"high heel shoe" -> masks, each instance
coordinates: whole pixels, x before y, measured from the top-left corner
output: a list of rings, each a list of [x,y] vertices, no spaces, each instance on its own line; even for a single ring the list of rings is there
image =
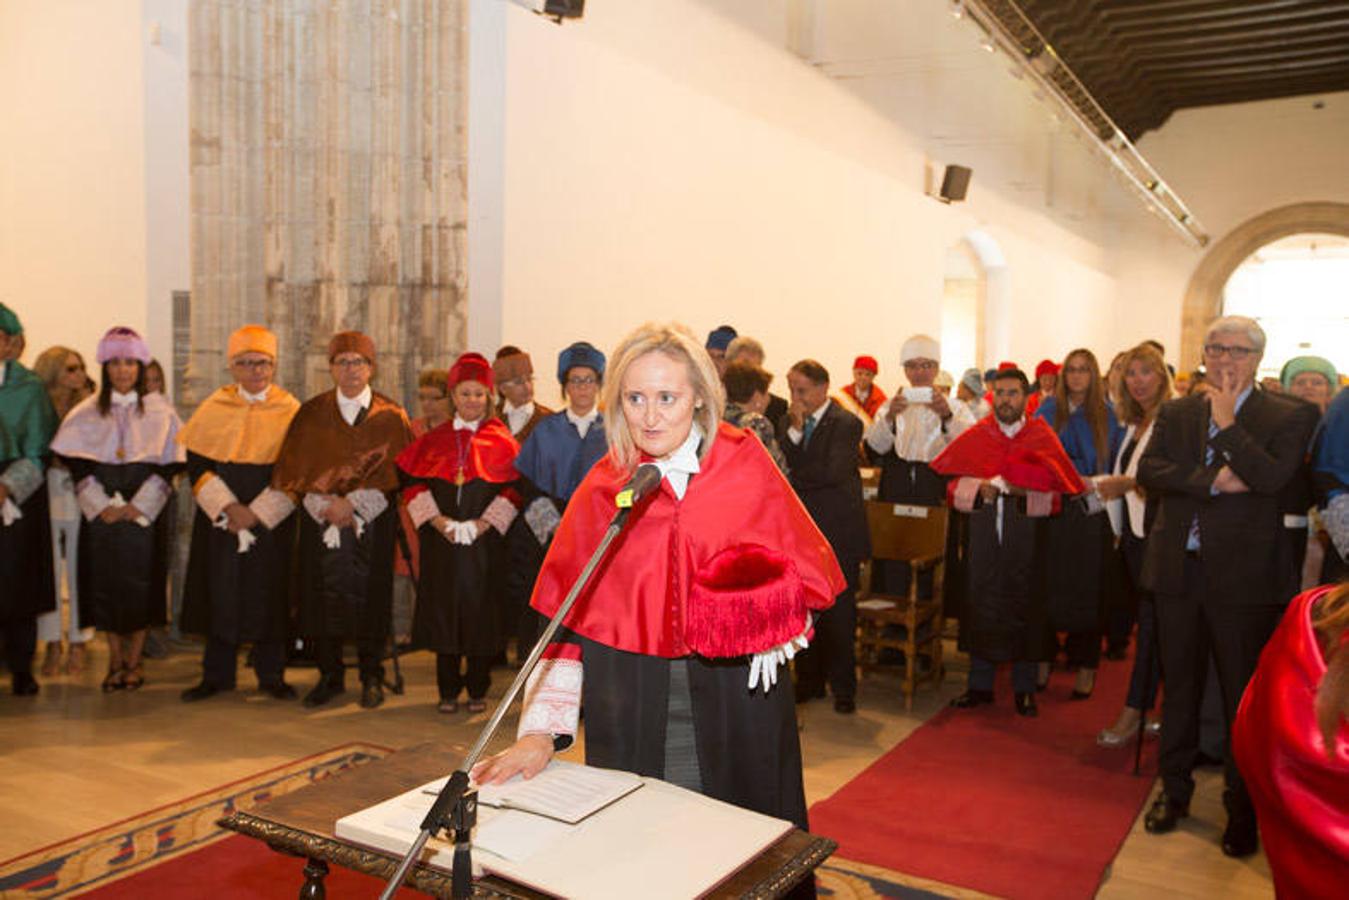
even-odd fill
[[[1100,731],[1096,738],[1097,745],[1109,749],[1118,749],[1124,747],[1137,735],[1140,713],[1132,708],[1126,706],[1113,725]]]
[[[125,688],[126,686],[123,680],[124,669],[110,669],[102,683],[101,688],[104,693],[111,693]]]
[[[122,687],[129,691],[137,690],[143,686],[145,681],[141,664],[136,664],[135,666],[125,667],[122,674]]]
[[[66,657],[64,668],[65,673],[71,675],[81,674],[86,669],[87,651],[84,643],[73,643],[69,647]]]

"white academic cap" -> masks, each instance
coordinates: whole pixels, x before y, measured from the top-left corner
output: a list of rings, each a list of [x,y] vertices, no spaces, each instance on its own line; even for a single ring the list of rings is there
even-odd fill
[[[911,336],[901,347],[901,364],[917,359],[927,359],[940,362],[940,343],[931,337],[923,334]]]

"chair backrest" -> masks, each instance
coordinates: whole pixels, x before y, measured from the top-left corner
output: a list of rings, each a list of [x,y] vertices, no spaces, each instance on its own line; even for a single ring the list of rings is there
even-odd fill
[[[949,511],[944,507],[927,507],[868,500],[865,505],[872,546],[872,558],[884,560],[905,560],[944,554]]]

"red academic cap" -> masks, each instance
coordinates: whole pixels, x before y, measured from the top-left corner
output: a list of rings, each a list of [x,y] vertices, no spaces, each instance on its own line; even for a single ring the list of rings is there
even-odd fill
[[[476,381],[482,384],[490,391],[494,389],[493,371],[492,366],[483,355],[475,352],[467,352],[460,355],[451,367],[448,374],[447,385],[450,390],[464,381]]]
[[[1045,374],[1057,374],[1060,370],[1060,366],[1050,359],[1043,359],[1037,366],[1035,370],[1035,376],[1037,380]]]
[[[878,374],[879,366],[877,361],[873,356],[863,355],[857,357],[854,361],[852,369],[864,369],[869,371],[874,374]]]

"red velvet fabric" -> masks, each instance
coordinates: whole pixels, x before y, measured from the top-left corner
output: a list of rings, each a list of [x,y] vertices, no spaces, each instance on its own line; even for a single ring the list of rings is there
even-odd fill
[[[791,559],[783,554],[761,545],[739,544],[721,551],[695,574],[690,590],[685,640],[699,655],[709,658],[730,658],[764,651],[787,642],[805,631],[808,616],[800,575]]]
[[[1302,898],[1345,896],[1349,891],[1349,724],[1342,722],[1336,737],[1333,756],[1329,756],[1313,710],[1316,692],[1327,669],[1310,620],[1312,605],[1332,587],[1320,587],[1299,595],[1291,603],[1281,623],[1261,654],[1259,665],[1244,694],[1233,730],[1233,751],[1256,807],[1262,836],[1278,896]]]
[[[444,423],[414,441],[399,454],[396,461],[399,468],[412,478],[436,478],[454,482],[462,464],[464,480],[482,479],[491,483],[500,484],[517,480],[519,476],[514,467],[514,461],[519,452],[519,446],[504,423],[494,418],[489,418],[480,425],[475,433],[470,434],[467,429],[455,430],[453,420]],[[425,486],[416,486],[405,493],[409,499]]]
[[[881,406],[885,404],[888,398],[881,388],[873,383],[865,404],[858,401],[855,385],[850,383],[842,389],[852,400],[870,416],[874,418]]]
[[[987,479],[1000,476],[1013,486],[1028,490],[1074,495],[1084,492],[1085,486],[1052,428],[1041,419],[1028,419],[1014,438],[1008,438],[999,427],[995,416],[990,415],[962,433],[930,464],[934,471],[946,476],[967,476]]]
[[[801,580],[802,627],[805,609],[827,609],[846,584],[832,549],[755,436],[722,423],[699,474],[693,476],[682,501],[676,498],[667,480],[630,521],[568,616],[565,625],[587,638],[624,651],[677,659],[694,651],[687,636],[691,587],[696,573],[712,571],[709,564],[725,550],[747,544],[768,548],[792,562]],[[536,583],[532,606],[545,616],[553,615],[598,543],[615,511],[614,497],[630,477],[607,456],[595,465],[572,496]],[[701,629],[734,621],[735,615],[727,607],[715,609]],[[768,641],[776,632],[767,627],[756,640]]]

